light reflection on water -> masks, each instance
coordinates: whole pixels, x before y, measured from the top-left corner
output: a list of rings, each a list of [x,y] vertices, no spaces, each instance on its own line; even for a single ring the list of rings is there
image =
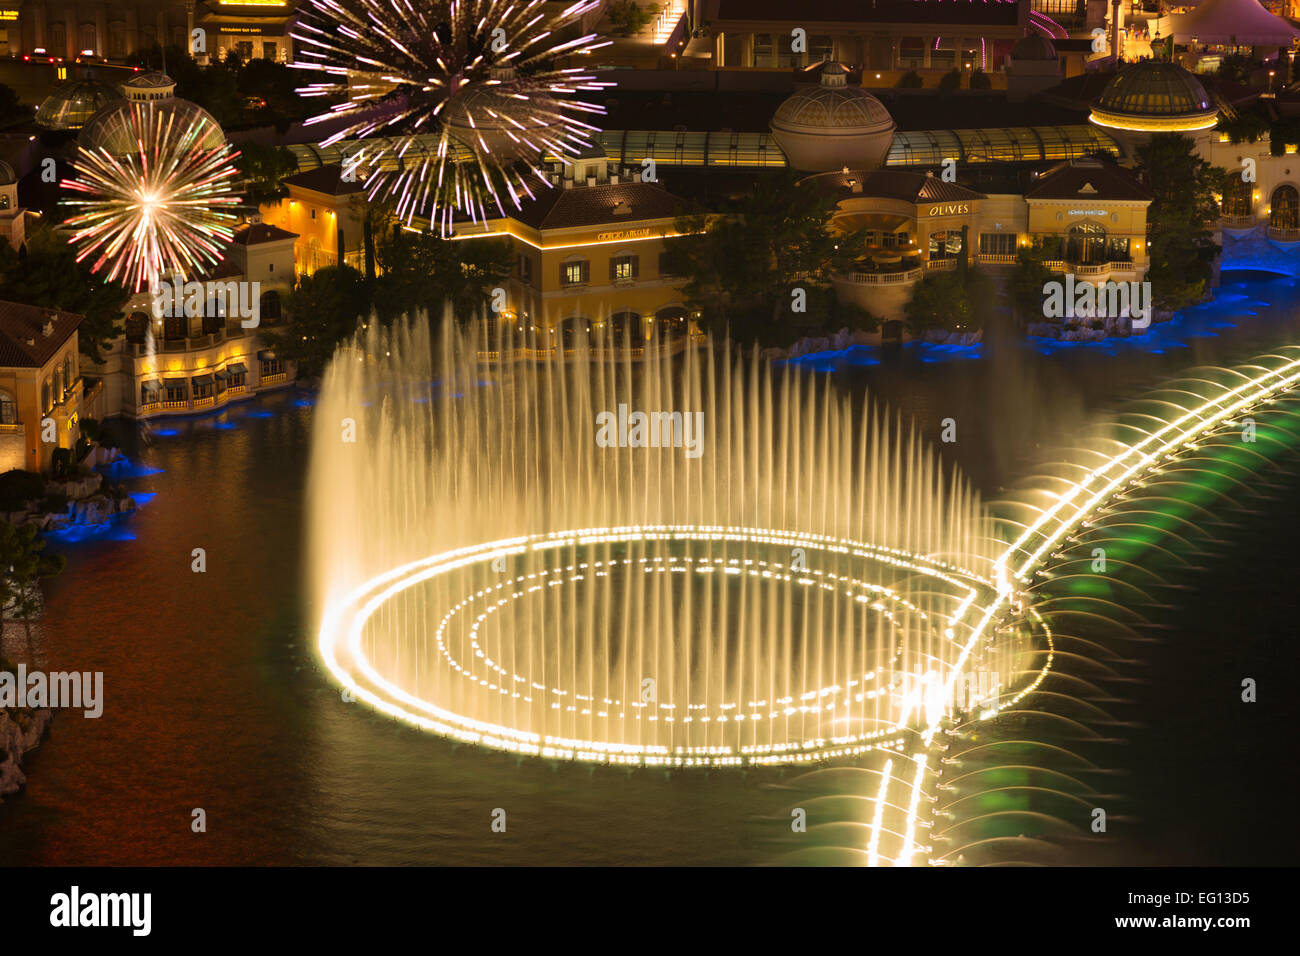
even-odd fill
[[[45,744],[27,759],[28,790],[0,806],[0,864],[301,863],[747,863],[770,859],[772,850],[755,837],[754,819],[782,812],[782,797],[765,787],[783,773],[656,774],[549,764],[469,749],[401,727],[341,699],[316,668],[308,623],[301,618],[302,487],[312,409],[311,395],[282,391],[204,419],[166,422],[127,443],[130,463],[111,476],[135,497],[138,513],[101,530],[51,535],[51,548],[68,557],[68,570],[47,586],[48,616],[27,634],[12,625],[4,636],[4,652],[48,669],[104,670],[106,707],[99,721],[60,713]],[[945,414],[957,416],[959,441],[942,449],[990,492],[1012,473],[1031,446],[1058,438],[1085,415],[1155,376],[1196,364],[1224,362],[1277,341],[1300,341],[1295,282],[1233,282],[1202,318],[1201,333],[1145,351],[986,347],[980,361],[959,353],[946,362],[908,354],[842,369],[849,388],[869,388],[917,419],[933,439]],[[191,811],[207,810],[208,833],[190,832]],[[507,834],[490,832],[491,811],[507,810]],[[206,552],[206,573],[191,570],[195,547]]]

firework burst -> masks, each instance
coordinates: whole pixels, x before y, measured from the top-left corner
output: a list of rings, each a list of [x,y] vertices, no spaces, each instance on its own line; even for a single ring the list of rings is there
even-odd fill
[[[547,154],[562,156],[590,146],[599,129],[580,118],[604,113],[603,107],[576,99],[579,93],[610,88],[585,68],[558,68],[556,58],[589,53],[609,43],[589,34],[562,41],[561,34],[599,6],[598,0],[579,0],[557,13],[546,13],[543,0],[307,0],[293,33],[300,52],[295,67],[323,72],[331,78],[298,90],[301,94],[342,100],[307,123],[337,123],[341,126],[321,143],[327,147],[348,139],[364,140],[344,161],[345,175],[364,179],[369,199],[393,199],[399,219],[427,216],[446,234],[458,212],[480,222],[492,208],[503,214],[533,196],[533,185],[547,186],[538,162]]]
[[[232,239],[235,215],[228,209],[241,201],[231,192],[236,170],[231,161],[239,154],[222,140],[220,146],[208,145],[215,125],[208,115],[172,104],[131,103],[101,119],[95,129],[96,146],[80,145],[72,165],[76,176],[60,185],[83,197],[65,200],[80,211],[67,220],[79,262],[90,260],[93,273],[106,272],[105,280],[118,281],[137,292],[154,286],[161,275],[192,274],[220,261],[225,245]]]

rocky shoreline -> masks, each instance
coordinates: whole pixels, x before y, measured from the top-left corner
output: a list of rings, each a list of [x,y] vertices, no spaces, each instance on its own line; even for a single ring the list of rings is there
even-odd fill
[[[826,336],[813,336],[801,338],[788,348],[765,348],[761,354],[764,359],[779,361],[827,352],[844,350],[856,346],[879,346],[883,343],[881,333],[843,328],[834,333]],[[933,329],[920,338],[912,337],[911,341],[923,341],[929,344],[970,346],[981,343],[983,338],[982,331],[951,333]]]
[[[0,709],[0,797],[19,791],[27,781],[21,767],[23,756],[39,746],[52,719],[52,712],[49,708],[25,709]]]
[[[117,515],[130,514],[136,505],[129,495],[119,494],[110,481],[101,473],[93,473],[82,477],[65,480],[47,480],[44,489],[46,498],[29,500],[23,510],[0,514],[0,518],[7,520],[16,527],[34,523],[41,532],[55,531],[75,525],[99,525]],[[110,466],[123,457],[117,448],[108,449],[97,447],[83,460],[82,465],[88,469]],[[50,500],[64,501],[63,510],[47,510]]]

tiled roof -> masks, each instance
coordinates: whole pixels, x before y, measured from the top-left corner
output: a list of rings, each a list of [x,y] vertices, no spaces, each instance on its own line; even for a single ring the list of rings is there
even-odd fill
[[[283,179],[281,183],[335,196],[359,193],[365,188],[360,181],[346,182],[341,179],[342,167],[338,164],[331,164],[291,175]]]
[[[1043,173],[1024,193],[1026,200],[1043,200],[1094,199],[1102,201],[1151,201],[1152,195],[1134,174],[1116,165],[1096,160],[1085,159],[1062,163]]]
[[[978,200],[983,198],[981,194],[955,183],[946,182],[942,178],[912,171],[884,169],[871,172],[826,173],[815,176],[813,180],[818,187],[841,198],[856,194],[851,181],[860,181],[862,185],[861,196],[898,200],[916,204]]]
[[[77,329],[84,317],[79,314],[0,300],[0,367],[41,368],[51,359]],[[44,334],[48,323],[51,327],[50,335]]]
[[[538,229],[557,229],[622,223],[675,217],[684,211],[684,202],[655,183],[621,183],[592,186],[576,186],[570,189],[552,188],[541,194],[534,201],[526,202],[520,210],[510,213],[512,218]]]
[[[274,225],[261,222],[257,223],[245,223],[234,230],[233,243],[244,245],[251,245],[288,239],[297,239],[298,235]]]
[[[244,269],[230,258],[225,258],[217,264],[198,270],[193,277],[194,281],[203,282],[237,278],[244,275]]]

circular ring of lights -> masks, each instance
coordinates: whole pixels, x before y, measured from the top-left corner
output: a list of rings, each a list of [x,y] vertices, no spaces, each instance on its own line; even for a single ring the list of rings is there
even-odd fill
[[[445,737],[501,750],[556,759],[650,766],[733,766],[805,763],[880,749],[900,749],[909,729],[929,734],[948,711],[923,698],[933,692],[949,700],[959,674],[990,644],[992,621],[984,609],[998,602],[994,583],[962,568],[893,549],[798,532],[757,529],[684,526],[658,526],[570,530],[504,539],[435,554],[400,566],[364,582],[326,610],[317,640],[325,664],[344,688],[379,711]],[[509,637],[490,630],[499,610],[521,601],[544,600],[548,588],[583,581],[586,577],[639,570],[647,574],[721,574],[793,583],[830,592],[839,600],[853,600],[892,623],[897,615],[925,620],[956,666],[935,668],[934,687],[905,689],[895,683],[868,689],[876,674],[859,672],[848,682],[767,700],[708,704],[637,702],[630,695],[595,698],[507,665],[502,643]],[[671,746],[620,739],[571,739],[460,713],[450,700],[429,700],[393,682],[367,651],[367,626],[411,590],[437,580],[459,594],[422,624],[421,651],[440,655],[439,665],[462,682],[466,694],[549,700],[549,707],[595,715],[604,720],[707,722],[778,721],[792,714],[826,712],[884,693],[900,699],[901,719],[885,727],[857,727],[834,737],[793,738],[755,745]],[[951,606],[950,612],[930,620],[907,596],[878,583],[825,569],[785,567],[781,562],[708,556],[710,546],[722,544],[820,552],[837,559],[869,563],[930,580]],[[644,543],[705,548],[704,555],[662,555],[606,561],[558,560],[566,549]],[[457,592],[456,588],[486,566],[497,572],[492,584]],[[444,637],[459,627],[473,652],[456,658]],[[501,575],[503,567],[522,555],[535,560],[531,574]]]

